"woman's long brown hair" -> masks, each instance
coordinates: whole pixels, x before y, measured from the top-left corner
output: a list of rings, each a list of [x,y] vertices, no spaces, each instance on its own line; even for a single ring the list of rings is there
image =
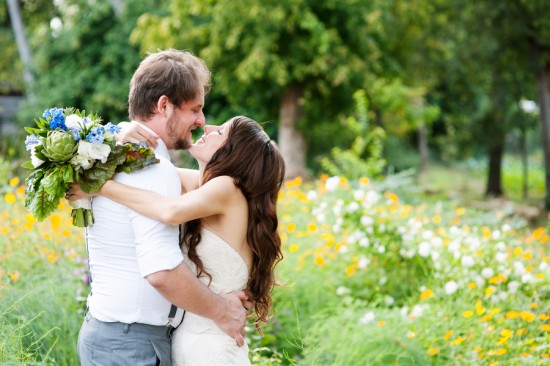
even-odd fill
[[[250,118],[241,116],[233,118],[226,142],[219,148],[205,168],[202,184],[218,176],[230,176],[246,198],[248,205],[247,241],[253,252],[252,264],[247,287],[253,295],[255,303],[256,326],[259,330],[259,323],[269,321],[272,303],[271,290],[277,284],[274,273],[275,265],[282,259],[281,240],[278,231],[278,221],[276,209],[278,194],[283,182],[285,173],[285,164],[277,146],[267,135],[259,124]],[[201,220],[197,219],[186,223],[182,233],[180,245],[187,250],[188,256],[197,266],[199,276],[204,273],[210,277],[206,272],[196,250],[201,240]]]

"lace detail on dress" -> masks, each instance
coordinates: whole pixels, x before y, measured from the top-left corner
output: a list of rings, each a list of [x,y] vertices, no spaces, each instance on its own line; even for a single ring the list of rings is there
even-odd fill
[[[247,344],[239,349],[234,339],[224,333],[212,320],[187,312],[183,322],[174,333],[172,340],[172,360],[174,366],[238,366],[249,365]],[[232,291],[244,289],[248,283],[249,270],[244,260],[237,251],[214,233],[203,228],[201,233],[202,237],[201,243],[197,247],[197,252],[203,263],[204,268],[211,275],[212,280],[209,286],[212,291],[219,294],[227,293]],[[200,278],[202,282],[208,285],[209,278],[205,276]],[[196,266],[188,259],[189,266],[196,273]]]

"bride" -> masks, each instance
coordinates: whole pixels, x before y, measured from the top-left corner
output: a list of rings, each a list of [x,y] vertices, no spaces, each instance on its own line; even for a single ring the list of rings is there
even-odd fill
[[[97,194],[124,205],[141,214],[173,225],[184,224],[179,244],[197,276],[216,293],[224,293],[247,288],[251,293],[255,303],[255,325],[258,330],[261,323],[268,321],[272,303],[270,292],[275,284],[274,267],[282,259],[281,242],[277,229],[278,225],[276,206],[279,191],[283,182],[285,167],[283,159],[275,143],[271,140],[258,123],[247,117],[239,116],[231,119],[220,126],[204,126],[204,135],[189,148],[189,152],[198,161],[199,170],[180,169],[180,176],[185,194],[176,199],[122,184],[111,180],[104,184]],[[250,365],[247,345],[238,348],[234,339],[224,333],[213,321],[188,312],[183,322],[176,330],[172,339],[172,361],[174,365],[211,366]],[[88,196],[77,184],[71,186],[71,201]]]

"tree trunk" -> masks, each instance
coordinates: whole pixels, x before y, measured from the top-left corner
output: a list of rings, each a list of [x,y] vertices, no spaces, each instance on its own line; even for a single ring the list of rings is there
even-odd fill
[[[520,149],[522,164],[522,197],[525,201],[528,197],[528,160],[527,137],[526,128],[521,128],[520,133]]]
[[[544,206],[545,210],[550,210],[550,63],[547,60],[540,71],[537,79],[539,99],[540,111],[541,137],[544,155],[545,171],[545,193]]]
[[[300,98],[303,96],[303,87],[298,85],[288,86],[282,98],[280,110],[280,121],[278,134],[280,151],[285,161],[286,167],[286,179],[291,179],[299,176],[303,177],[306,176],[306,142],[302,132],[298,130],[296,126],[303,114]]]
[[[498,133],[493,137],[497,140],[491,140],[489,147],[489,160],[488,179],[487,183],[486,196],[498,197],[503,195],[501,175],[502,160],[504,151],[504,136],[502,133]]]
[[[418,129],[418,146],[420,155],[420,159],[419,174],[425,174],[428,168],[428,163],[429,155],[427,137],[427,130],[425,124],[421,123]]]
[[[24,78],[27,88],[31,87],[34,81],[32,73],[32,63],[31,56],[26,38],[19,5],[17,0],[8,0],[7,3],[12,26],[14,33],[20,57],[23,63],[24,71]],[[27,95],[29,95],[29,89],[27,89]]]

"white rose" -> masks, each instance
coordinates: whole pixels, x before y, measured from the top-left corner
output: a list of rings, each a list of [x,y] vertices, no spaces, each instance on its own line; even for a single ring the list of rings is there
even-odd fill
[[[31,150],[31,162],[34,168],[36,168],[40,166],[45,162],[37,157],[36,158],[35,151],[35,145]]]
[[[77,165],[81,167],[82,169],[86,170],[92,167],[94,160],[87,158],[82,155],[77,154],[71,158],[70,163],[73,165]]]
[[[81,127],[83,124],[83,118],[75,114],[70,114],[72,115],[67,116],[65,120],[65,124],[67,128],[72,127],[77,127],[81,128]]]
[[[78,147],[78,155],[82,155],[85,159],[101,160],[102,164],[106,162],[109,154],[110,154],[111,150],[110,146],[103,144],[93,144],[83,140],[80,140]]]

